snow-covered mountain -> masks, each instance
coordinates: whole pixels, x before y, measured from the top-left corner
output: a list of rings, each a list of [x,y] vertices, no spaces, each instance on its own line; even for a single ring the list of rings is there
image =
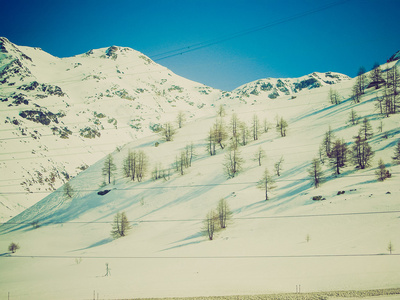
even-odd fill
[[[167,121],[174,121],[180,111],[184,112],[188,121],[213,113],[215,106],[226,101],[247,101],[250,96],[258,96],[257,100],[264,101],[284,95],[291,95],[305,89],[315,88],[349,79],[347,76],[331,72],[325,73],[316,73],[296,79],[263,79],[240,87],[231,92],[223,92],[178,76],[166,68],[154,62],[145,55],[130,48],[113,46],[108,48],[91,50],[84,54],[66,58],[57,58],[37,48],[18,46],[4,38],[0,38],[0,121],[3,125],[1,130],[0,157],[0,168],[7,171],[0,172],[1,188],[3,192],[0,196],[0,221],[6,220],[30,206],[108,153],[134,139],[152,134]]]
[[[45,196],[84,169],[118,147],[139,137],[150,135],[165,122],[175,120],[179,110],[185,113],[188,121],[201,115],[208,113],[216,99],[220,97],[221,91],[191,81],[176,75],[164,67],[155,63],[143,54],[132,49],[114,46],[107,48],[92,50],[84,54],[68,58],[60,58],[54,57],[38,48],[18,46],[4,38],[0,38],[0,115],[1,129],[0,156],[0,178],[2,194],[0,196],[0,221],[8,219]]]
[[[119,135],[119,130],[99,130],[111,146],[96,156],[87,168],[69,181],[73,197],[67,197],[63,188],[58,189],[0,227],[0,270],[0,290],[8,292],[15,299],[78,299],[95,298],[98,292],[100,299],[253,294],[280,292],[311,291],[398,288],[400,284],[398,249],[400,242],[399,166],[391,160],[400,137],[400,113],[383,116],[376,108],[384,88],[368,88],[358,104],[350,99],[356,78],[335,83],[335,90],[343,100],[335,106],[328,99],[330,85],[314,89],[303,88],[294,95],[283,95],[275,100],[250,93],[245,101],[235,101],[219,91],[210,90],[199,103],[192,106],[184,100],[169,103],[159,102],[163,109],[171,113],[170,120],[175,119],[177,111],[185,111],[189,117],[181,129],[177,130],[172,141],[166,142],[157,134],[141,134],[141,129],[125,133],[131,140],[125,145],[109,131]],[[334,175],[328,159],[322,166],[324,182],[318,189],[314,188],[308,174],[312,159],[319,156],[320,145],[330,127],[337,140],[344,141],[351,149],[364,117],[369,121],[374,135],[367,141],[375,153],[368,168],[360,169],[349,161],[339,175]],[[242,163],[240,173],[229,179],[224,170],[229,157],[229,147],[217,147],[216,156],[207,154],[209,131],[215,125],[218,105],[225,109],[224,123],[228,126],[234,116],[248,128],[257,118],[262,125],[257,139],[250,137],[247,144],[239,147]],[[65,111],[72,111],[76,118],[92,117],[93,112],[106,114],[104,118],[97,117],[106,127],[106,121],[125,100],[113,94],[109,98],[116,103],[107,110],[100,99],[81,96],[90,90],[68,88],[59,82],[37,79],[39,84],[30,95],[42,94],[41,83],[60,87],[65,96],[52,95],[42,99],[29,98],[31,102],[61,99],[72,101],[74,93],[95,107],[88,114],[65,104]],[[203,234],[203,221],[211,210],[215,210],[221,198],[227,200],[232,216],[227,228],[218,232],[212,242]],[[123,176],[124,162],[130,152],[141,150],[148,156],[149,170],[142,182],[133,181]],[[110,234],[114,218],[118,212],[125,212],[133,228],[125,236],[114,240]],[[270,199],[265,202],[265,192],[257,187],[266,167],[273,175],[277,161],[281,161],[280,176],[274,175],[276,189],[270,190]],[[102,172],[106,160],[105,154],[111,153],[117,169],[113,182],[104,186]],[[107,55],[112,50],[102,49],[70,60],[81,59],[82,69],[86,61],[113,62]],[[177,163],[191,144],[195,154],[189,167],[175,172]],[[384,161],[392,176],[381,183],[375,176],[380,158]],[[275,130],[275,123],[283,118],[288,124],[286,137]],[[71,134],[68,139],[57,138],[53,145],[75,138],[75,141],[98,141]],[[88,81],[100,94],[102,78]],[[21,247],[13,254],[6,250],[12,241]],[[153,179],[155,170],[165,170],[166,178]],[[266,152],[260,164],[254,157],[261,149]],[[392,62],[382,66],[383,73],[397,64]],[[351,111],[356,113],[355,122],[348,122]],[[116,61],[127,52],[118,49]],[[22,120],[17,111],[15,118],[27,125],[28,120]],[[156,117],[162,108],[158,106],[153,110]],[[135,93],[121,83],[131,96]],[[200,94],[194,84],[192,93]],[[32,49],[25,54],[33,58]],[[198,108],[194,113],[187,107]],[[152,63],[143,67],[156,67]],[[38,140],[44,141],[44,133]]]
[[[315,72],[311,74],[297,78],[269,78],[257,80],[238,87],[230,93],[225,93],[224,96],[233,99],[239,99],[243,101],[250,97],[261,99],[275,99],[282,96],[290,96],[295,97],[295,94],[303,90],[309,90],[342,82],[351,79],[346,75],[333,72],[329,72],[323,73]]]

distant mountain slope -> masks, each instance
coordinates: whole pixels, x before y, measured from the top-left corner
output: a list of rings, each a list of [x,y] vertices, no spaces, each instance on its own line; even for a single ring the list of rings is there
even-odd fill
[[[349,76],[338,73],[332,72],[321,73],[315,72],[311,74],[297,78],[270,78],[262,79],[248,83],[239,87],[232,91],[230,98],[239,98],[244,99],[253,96],[258,96],[259,98],[270,99],[275,99],[281,96],[285,96],[294,95],[302,90],[307,89],[308,90],[338,83],[351,79]]]
[[[114,46],[107,48],[92,50],[87,53],[68,58],[57,58],[39,49],[15,45],[5,38],[0,38],[0,111],[1,133],[0,154],[1,170],[0,221],[9,218],[40,199],[79,172],[119,146],[139,137],[152,134],[154,128],[158,128],[166,121],[175,121],[179,109],[184,112],[188,121],[205,113],[212,107],[212,103],[221,96],[221,91],[199,84],[176,75],[166,68],[155,63],[143,54],[132,49]]]

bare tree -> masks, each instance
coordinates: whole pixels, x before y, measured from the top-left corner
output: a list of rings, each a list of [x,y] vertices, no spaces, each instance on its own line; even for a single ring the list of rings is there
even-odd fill
[[[260,131],[259,126],[260,128],[259,120],[258,116],[255,114],[253,115],[252,124],[252,130],[253,140],[258,140],[258,136]]]
[[[232,143],[229,147],[228,151],[225,156],[224,167],[225,167],[225,171],[228,177],[231,178],[235,177],[241,170],[243,165],[244,161],[239,150],[237,146]]]
[[[362,139],[366,140],[370,139],[373,135],[373,130],[371,125],[367,118],[364,118],[362,122],[360,127],[359,134],[360,135]]]
[[[125,212],[120,213],[119,211],[114,217],[114,221],[112,225],[112,228],[111,235],[113,238],[117,238],[126,236],[128,231],[132,228],[131,227],[128,220],[126,215]]]
[[[371,72],[370,71],[370,76],[371,84],[375,86],[375,89],[379,89],[380,85],[384,83],[384,81],[382,77],[382,71],[380,67],[379,63],[375,63]]]
[[[211,129],[210,127],[209,133],[207,137],[207,152],[212,156],[216,154],[216,142],[215,138],[214,127],[212,127]]]
[[[349,116],[348,122],[352,125],[354,125],[358,124],[358,119],[359,119],[357,114],[354,109],[351,109],[351,113],[350,111]]]
[[[226,129],[226,127],[224,123],[223,118],[220,117],[219,119],[218,117],[214,125],[214,138],[216,143],[220,145],[221,149],[225,149],[223,148],[225,147],[224,142],[227,140],[228,136]]]
[[[359,69],[358,74],[357,81],[360,88],[362,94],[364,94],[365,90],[366,82],[366,74],[365,76],[366,71],[365,67],[361,66]]]
[[[222,104],[218,107],[217,114],[219,117],[224,117],[226,114],[225,110],[223,105]]]
[[[284,161],[284,159],[282,155],[281,158],[276,162],[275,162],[274,166],[276,175],[279,176],[280,176],[280,172],[282,171],[282,165]]]
[[[107,156],[102,169],[102,174],[108,178],[108,184],[110,184],[112,175],[114,174],[117,168],[113,161],[113,158],[111,154],[107,155]]]
[[[311,179],[315,188],[318,188],[320,185],[322,181],[322,175],[323,173],[320,165],[320,161],[318,158],[314,158],[311,163],[311,165],[309,169],[308,170],[309,176]]]
[[[205,220],[204,221],[204,225],[203,232],[208,236],[209,240],[213,240],[214,236],[215,231],[216,233],[218,221],[218,215],[214,212],[216,211],[212,210],[208,212]]]
[[[387,250],[388,250],[390,255],[391,255],[394,250],[394,247],[391,241],[390,241],[388,245]]]
[[[333,147],[331,153],[331,164],[335,171],[335,174],[340,174],[340,169],[346,165],[347,159],[347,144],[342,140],[338,139],[333,143]]]
[[[183,124],[186,120],[186,117],[184,113],[185,112],[179,111],[177,116],[177,120],[178,128],[182,128]]]
[[[278,122],[277,125],[277,131],[280,132],[281,137],[285,137],[286,135],[287,128],[288,126],[287,122],[282,118],[284,117],[281,117]]]
[[[240,122],[236,113],[233,113],[231,117],[230,123],[231,133],[233,138],[238,138],[239,132],[239,126]]]
[[[68,182],[64,184],[64,195],[68,198],[72,198],[74,193],[74,191],[70,183]]]
[[[337,91],[337,90],[330,88],[329,92],[328,97],[331,103],[332,104],[337,105],[341,103],[341,99],[339,98],[341,98],[338,92]]]
[[[259,181],[257,185],[257,187],[265,191],[265,199],[266,201],[270,199],[269,198],[268,194],[271,190],[275,188],[275,182],[273,178],[269,173],[268,169],[266,168],[264,172],[263,176]]]
[[[166,141],[172,141],[173,139],[174,134],[175,136],[176,131],[170,122],[166,122],[168,123],[165,123],[161,130],[162,135]]]
[[[249,134],[249,130],[246,124],[247,123],[241,122],[239,128],[240,128],[241,144],[243,146],[247,145],[248,141]]]
[[[226,228],[227,224],[227,222],[230,218],[231,216],[231,212],[225,198],[223,198],[219,201],[217,210],[218,210],[219,225],[221,229],[222,229]]]
[[[390,171],[386,169],[386,166],[382,159],[379,159],[378,165],[378,169],[375,172],[378,181],[382,181],[386,180],[386,179],[391,177]]]
[[[143,150],[135,151],[131,151],[130,149],[127,156],[124,160],[123,167],[124,176],[129,178],[133,181],[138,180],[138,182],[141,182],[147,171],[148,167],[148,160],[147,156],[144,152]]]
[[[332,157],[331,156],[332,147],[333,143],[333,139],[335,138],[334,132],[332,130],[330,125],[328,131],[325,132],[324,138],[322,143],[324,150],[325,148],[325,153],[328,158]]]
[[[354,164],[362,169],[364,169],[370,165],[370,162],[374,154],[374,153],[366,140],[360,137],[360,135],[356,135],[352,149],[352,153],[353,159]]]
[[[13,242],[9,245],[8,250],[11,251],[13,253],[15,253],[19,248],[20,250],[20,246],[17,244]]]
[[[392,158],[394,163],[399,164],[400,164],[400,140],[399,140],[396,145],[395,149],[394,150],[394,156]]]
[[[254,157],[256,161],[258,161],[259,166],[261,166],[262,162],[266,156],[264,149],[260,146],[259,147]]]
[[[269,129],[269,125],[267,120],[266,117],[263,121],[263,127],[264,133],[267,133]]]

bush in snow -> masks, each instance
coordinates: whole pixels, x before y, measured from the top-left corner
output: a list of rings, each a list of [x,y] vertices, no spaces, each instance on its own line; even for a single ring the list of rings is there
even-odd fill
[[[15,253],[20,247],[19,245],[13,242],[9,245],[8,250],[11,251],[13,253]]]

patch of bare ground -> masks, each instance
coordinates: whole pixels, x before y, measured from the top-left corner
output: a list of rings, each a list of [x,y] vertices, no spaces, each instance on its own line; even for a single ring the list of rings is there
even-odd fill
[[[360,290],[344,291],[314,292],[310,293],[286,293],[276,294],[254,295],[244,295],[222,296],[199,297],[157,298],[136,298],[133,300],[203,300],[328,300],[340,298],[340,299],[347,298],[360,298],[373,297],[395,295],[399,295],[400,300],[400,288],[393,288],[391,289]]]

